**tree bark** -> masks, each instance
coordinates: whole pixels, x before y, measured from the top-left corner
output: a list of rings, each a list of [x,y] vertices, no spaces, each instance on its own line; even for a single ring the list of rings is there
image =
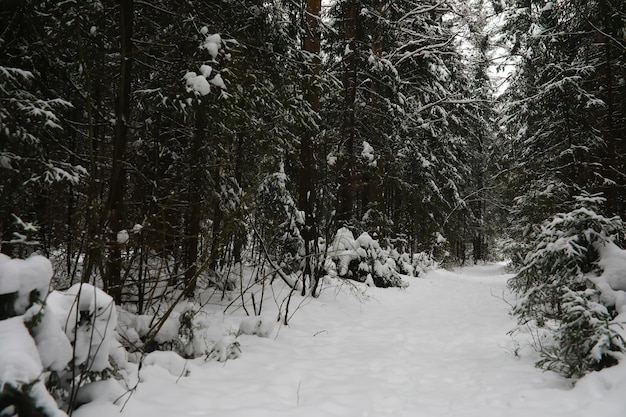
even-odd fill
[[[355,112],[357,68],[356,61],[356,44],[355,40],[356,36],[357,14],[356,5],[351,1],[346,12],[345,25],[344,40],[349,47],[351,52],[346,55],[344,61],[344,71],[343,75],[344,93],[344,111],[342,135],[342,139],[344,152],[341,172],[343,177],[340,180],[338,220],[345,225],[351,221],[353,217],[354,197],[356,180],[354,171],[355,161],[355,144],[356,116]]]
[[[134,4],[133,0],[120,0],[120,25],[121,55],[120,80],[115,111],[116,116],[112,165],[109,193],[106,206],[108,217],[108,228],[110,232],[110,237],[106,267],[106,274],[104,278],[105,288],[117,303],[121,302],[122,288],[123,284],[121,275],[122,263],[121,252],[122,244],[117,241],[117,233],[122,229],[125,192],[125,175],[124,161],[128,139],[128,125],[130,118],[130,108],[133,58],[132,53],[133,46],[132,41]]]
[[[206,114],[202,108],[196,113],[195,128],[191,151],[191,158],[190,165],[192,168],[191,179],[189,187],[189,214],[186,235],[184,239],[185,257],[185,296],[191,297],[195,291],[198,267],[197,263],[198,259],[200,227],[201,222],[202,184],[202,163],[201,159],[202,149],[207,138],[207,131]]]
[[[302,294],[306,294],[306,278],[310,280],[314,296],[318,280],[317,262],[314,258],[317,253],[317,242],[318,228],[316,216],[316,206],[317,202],[316,187],[317,176],[314,149],[314,141],[317,132],[307,131],[301,136],[300,159],[301,170],[300,175],[300,186],[299,203],[300,209],[304,211],[305,217],[305,223],[301,235],[304,241],[305,249],[305,265],[303,273],[303,283]],[[315,84],[320,72],[320,54],[321,37],[319,29],[319,22],[321,10],[321,0],[306,0],[306,35],[304,41],[304,50],[309,53],[312,58],[312,62],[310,62],[308,82],[306,86],[306,96],[313,112],[317,113],[319,109],[319,93]]]

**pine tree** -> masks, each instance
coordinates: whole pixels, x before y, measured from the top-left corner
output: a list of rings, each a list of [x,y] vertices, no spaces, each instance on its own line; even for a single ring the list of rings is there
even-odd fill
[[[47,252],[58,242],[52,235],[53,226],[64,220],[53,216],[49,222],[41,222],[42,217],[47,216],[54,200],[49,194],[77,184],[87,171],[75,160],[73,152],[64,152],[66,132],[62,132],[62,116],[72,105],[65,97],[61,97],[52,80],[39,65],[46,60],[37,47],[32,47],[43,41],[42,19],[35,12],[37,5],[26,2],[8,4],[0,15],[0,21],[4,29],[0,39],[0,143],[0,170],[2,178],[0,182],[0,243],[3,253],[25,255],[23,244],[31,234],[32,242]]]

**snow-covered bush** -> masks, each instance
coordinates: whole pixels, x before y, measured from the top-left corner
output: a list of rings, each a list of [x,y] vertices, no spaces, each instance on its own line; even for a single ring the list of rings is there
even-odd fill
[[[616,364],[626,350],[623,338],[617,331],[618,327],[608,309],[597,301],[599,297],[599,291],[592,289],[581,291],[567,291],[562,298],[563,315],[554,336],[556,343],[545,347],[541,353],[543,359],[537,363],[542,368],[555,371],[568,377],[581,377],[591,371],[598,370]]]
[[[74,354],[73,361],[74,365],[87,372],[100,373],[112,367],[109,361],[109,357],[112,350],[118,348],[115,330],[117,323],[117,314],[115,304],[111,296],[99,289],[89,284],[76,284],[64,292],[55,291],[50,294],[46,305],[56,311],[63,329],[74,348]]]
[[[597,263],[598,267],[602,269],[602,273],[597,276],[590,276],[590,280],[599,288],[601,295],[600,299],[603,304],[613,309],[620,317],[624,321],[626,321],[626,251],[617,246],[615,243],[609,243],[605,242],[595,247],[599,257]]]
[[[417,270],[412,262],[411,255],[407,253],[402,253],[398,252],[395,248],[389,249],[389,257],[393,260],[395,264],[395,268],[398,273],[402,275],[412,276],[416,276],[419,274],[419,270]]]
[[[407,285],[399,275],[403,272],[413,272],[414,270],[410,263],[405,262],[406,258],[391,250],[381,248],[380,244],[364,231],[356,240],[348,228],[340,228],[327,252],[331,262],[325,262],[327,272],[336,274],[340,277],[368,283],[380,287],[403,287]]]
[[[118,329],[123,345],[131,352],[151,352],[156,350],[173,351],[185,358],[194,358],[206,354],[208,349],[201,333],[208,327],[208,323],[198,314],[199,308],[195,303],[185,301],[177,304],[172,311],[168,312],[149,315],[137,315],[125,310],[119,310],[120,320]]]
[[[45,307],[42,311],[43,319],[33,315],[33,322],[49,323],[44,328],[59,328],[70,346],[69,360],[63,369],[52,369],[48,381],[48,387],[57,401],[65,407],[74,407],[80,404],[77,400],[84,388],[95,382],[111,378],[122,379],[127,365],[126,352],[116,338],[117,315],[115,303],[110,296],[101,290],[89,284],[77,284],[64,291],[53,291],[48,296]],[[51,318],[46,318],[50,313],[57,323],[53,324]],[[56,343],[62,343],[60,339]]]
[[[0,371],[0,415],[5,416],[19,415],[24,416],[65,416],[47,390],[42,376],[45,370],[62,370],[71,358],[71,348],[59,327],[45,327],[50,318],[50,314],[43,315],[36,321],[30,320],[30,333],[25,322],[25,313],[33,317],[32,309],[37,308],[43,311],[43,301],[47,295],[52,273],[51,263],[43,256],[33,256],[25,260],[11,259],[0,253]]]
[[[25,326],[22,317],[18,316],[0,320],[0,379],[0,416],[30,416],[37,417],[41,416],[58,417],[67,416],[58,407],[55,401],[48,392],[42,377],[44,370],[37,346]]]
[[[0,363],[2,392],[14,398],[13,403],[2,403],[3,407],[12,406],[14,411],[6,411],[7,415],[66,415],[58,409],[57,404],[63,407],[75,406],[81,389],[92,382],[110,377],[126,364],[125,353],[117,341],[115,330],[117,322],[115,304],[110,296],[89,284],[78,284],[63,292],[54,291],[48,294],[48,289],[53,272],[49,260],[41,256],[32,256],[26,260],[9,259],[3,254],[0,258],[0,332],[8,336],[0,338],[0,348],[5,354],[0,355],[0,360],[8,363]],[[16,373],[9,371],[13,368],[21,370]],[[2,409],[0,415],[6,415]]]
[[[235,336],[228,336],[228,335],[221,338],[213,347],[207,354],[206,359],[214,359],[220,362],[225,362],[230,359],[235,359],[239,357],[241,353],[240,345]]]
[[[510,286],[522,296],[514,311],[523,319],[536,320],[541,323],[550,318],[559,318],[562,311],[562,296],[570,290],[577,291],[587,289],[588,277],[598,269],[596,262],[598,258],[596,246],[612,242],[615,236],[623,232],[624,226],[618,217],[608,218],[598,213],[597,206],[604,201],[600,196],[581,196],[576,198],[574,209],[568,213],[560,213],[544,223],[534,250],[526,256],[524,264],[516,276],[509,281]]]
[[[438,262],[434,259],[432,255],[426,252],[419,252],[413,254],[411,258],[411,265],[413,273],[407,275],[418,276],[424,274],[429,271],[438,268],[439,266]]]
[[[580,376],[589,371],[615,364],[619,352],[624,352],[624,343],[615,328],[615,309],[607,303],[603,304],[594,280],[601,275],[602,264],[600,255],[604,247],[613,245],[617,236],[623,235],[624,225],[618,217],[608,218],[599,214],[599,206],[605,200],[598,196],[583,195],[576,198],[571,212],[558,214],[543,224],[534,250],[526,256],[523,266],[516,276],[509,281],[511,288],[518,293],[519,299],[513,309],[521,324],[535,323],[539,326],[554,324],[554,344],[541,346],[543,358],[538,365],[560,372],[567,376]]]

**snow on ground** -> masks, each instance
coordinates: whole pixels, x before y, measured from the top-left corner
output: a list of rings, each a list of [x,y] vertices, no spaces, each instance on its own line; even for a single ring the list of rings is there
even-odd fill
[[[241,358],[224,362],[196,360],[188,363],[189,376],[181,377],[157,365],[145,365],[141,372],[142,382],[124,406],[122,415],[161,417],[184,416],[257,417],[410,416],[414,417],[463,416],[489,417],[542,416],[626,416],[626,371],[623,365],[586,377],[572,390],[570,382],[554,374],[540,371],[532,365],[537,358],[524,339],[516,341],[506,334],[516,325],[508,314],[506,280],[503,265],[486,265],[451,271],[439,270],[411,280],[408,289],[367,289],[365,295],[360,291],[326,289],[320,298],[300,307],[288,327],[276,328],[271,338],[243,335],[238,338],[242,352]],[[118,409],[109,405],[89,404],[74,415],[118,416]]]

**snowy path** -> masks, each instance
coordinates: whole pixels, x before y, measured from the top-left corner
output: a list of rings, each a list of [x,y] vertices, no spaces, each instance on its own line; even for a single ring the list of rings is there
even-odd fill
[[[198,361],[192,364],[191,376],[178,379],[160,367],[152,366],[142,370],[144,381],[124,409],[124,416],[215,416],[224,417],[399,416],[426,417],[449,416],[511,417],[520,416],[598,416],[598,407],[591,408],[593,397],[568,388],[568,383],[551,373],[544,373],[532,366],[535,357],[515,358],[512,353],[514,344],[507,333],[514,325],[502,298],[507,277],[498,265],[462,269],[462,275],[444,271],[433,271],[425,277],[412,280],[409,289],[368,289],[370,299],[361,303],[345,296],[337,297],[329,289],[321,298],[298,311],[289,328],[282,328],[276,339],[263,339],[251,336],[241,336],[242,357],[224,364]],[[626,409],[605,409],[602,415],[626,415]]]

